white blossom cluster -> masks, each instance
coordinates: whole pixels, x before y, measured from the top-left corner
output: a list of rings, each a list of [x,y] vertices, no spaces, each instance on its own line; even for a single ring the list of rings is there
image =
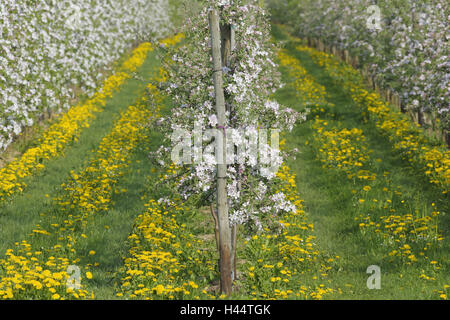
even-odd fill
[[[210,37],[208,17],[209,8],[216,8],[220,14],[221,24],[231,24],[234,30],[236,46],[232,52],[229,65],[223,68],[226,106],[226,119],[225,130],[236,129],[232,138],[237,150],[241,152],[227,167],[227,176],[228,204],[231,224],[247,222],[253,222],[253,226],[261,226],[261,215],[275,215],[280,212],[292,210],[294,206],[281,194],[274,196],[278,191],[276,171],[265,165],[261,158],[274,155],[272,164],[281,165],[287,154],[283,151],[276,153],[271,137],[250,141],[261,133],[260,129],[290,131],[298,118],[298,112],[280,105],[270,97],[281,85],[274,57],[275,48],[270,39],[270,25],[267,15],[257,0],[238,0],[222,1],[204,0],[203,12],[186,23],[186,44],[174,51],[169,66],[169,81],[166,85],[168,93],[174,98],[175,108],[171,110],[171,116],[165,124],[167,132],[172,132],[181,128],[191,133],[196,126],[202,132],[217,128]],[[216,164],[214,157],[209,156],[183,166],[176,175],[175,183],[180,195],[186,198],[195,196],[205,203],[214,203],[216,195]],[[170,163],[166,156],[175,143],[168,138],[166,145],[171,146],[161,149],[157,157],[161,163]],[[201,140],[201,147],[208,148],[211,141],[210,136]],[[252,150],[252,145],[258,149],[259,156]],[[195,133],[189,139],[195,140]]]
[[[0,151],[5,149],[22,130],[24,126],[30,126],[42,113],[50,110],[60,112],[70,107],[70,102],[75,93],[75,88],[88,96],[95,91],[101,79],[101,70],[108,70],[121,55],[138,41],[146,40],[163,35],[169,31],[170,25],[168,0],[0,0]]]
[[[381,0],[377,1],[367,0],[268,0],[275,19],[292,26],[297,34],[303,37],[310,37],[323,40],[329,45],[335,45],[342,49],[346,49],[368,67],[372,75],[376,75],[383,84],[392,88],[400,94],[407,108],[433,113],[441,118],[442,127],[450,129],[450,2],[446,0],[405,0],[401,1]],[[374,4],[379,7],[379,16],[367,9]],[[380,23],[376,28],[370,28],[373,23]]]

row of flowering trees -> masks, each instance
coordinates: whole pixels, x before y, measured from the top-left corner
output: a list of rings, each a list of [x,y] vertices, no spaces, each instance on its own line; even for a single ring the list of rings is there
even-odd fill
[[[169,9],[168,0],[44,0],[40,1],[22,0],[1,0],[0,5],[0,152],[6,148],[25,126],[30,126],[43,112],[51,110],[58,112],[68,108],[76,90],[80,89],[84,94],[91,95],[95,90],[101,77],[100,70],[105,70],[136,42],[167,33],[170,28]]]
[[[368,67],[370,74],[384,85],[390,87],[399,93],[406,108],[427,113],[440,121],[443,129],[450,130],[450,47],[448,42],[450,35],[450,11],[449,2],[445,0],[377,0],[268,0],[274,16],[278,21],[289,24],[299,36],[320,39],[328,45],[334,45],[343,50],[348,50],[352,56],[358,57],[360,62]],[[378,6],[374,9],[368,9],[374,5]]]
[[[262,228],[262,223],[286,212],[295,211],[295,205],[281,192],[277,192],[277,169],[283,162],[288,152],[278,150],[277,142],[272,133],[292,129],[300,114],[280,105],[270,97],[281,85],[275,61],[275,47],[270,41],[270,26],[267,15],[257,0],[232,0],[228,1],[202,0],[201,4],[204,9],[196,16],[187,21],[185,25],[186,39],[182,45],[169,54],[171,58],[167,66],[169,75],[166,90],[174,99],[175,105],[171,112],[171,117],[163,120],[160,124],[167,134],[165,145],[154,155],[162,165],[171,165],[174,160],[179,166],[176,171],[170,171],[176,189],[183,198],[197,199],[198,206],[211,206],[213,215],[217,210],[220,218],[220,207],[218,198],[218,168],[220,164],[221,142],[231,143],[231,147],[226,150],[226,203],[229,227],[235,231],[237,225],[245,224],[247,232],[256,232]],[[229,42],[221,40],[222,68],[213,68],[209,14],[213,9],[218,13],[222,38],[227,37]],[[217,90],[223,90],[225,105],[225,118],[221,117],[217,99]],[[174,152],[181,143],[187,154],[174,158]],[[217,71],[224,83],[222,89],[217,86]],[[229,247],[235,250],[232,242]]]

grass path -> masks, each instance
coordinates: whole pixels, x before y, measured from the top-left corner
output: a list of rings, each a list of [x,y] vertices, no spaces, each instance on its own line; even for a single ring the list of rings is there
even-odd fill
[[[156,173],[149,170],[150,165],[148,155],[150,150],[154,151],[159,145],[161,138],[158,134],[153,134],[150,138],[150,144],[143,148],[139,148],[135,153],[126,174],[117,186],[117,190],[126,190],[125,192],[115,195],[112,200],[114,205],[108,213],[100,215],[89,225],[85,231],[88,241],[84,242],[81,247],[77,249],[81,256],[86,258],[81,260],[80,265],[85,265],[91,263],[98,263],[97,267],[93,269],[94,276],[93,281],[89,283],[89,289],[95,292],[96,299],[108,299],[115,298],[115,291],[119,279],[115,276],[123,266],[123,259],[127,254],[128,247],[126,242],[131,231],[136,217],[144,210],[145,199],[153,196],[157,198],[157,192],[149,192],[148,183],[157,179]],[[87,254],[91,249],[96,252],[95,256],[91,257]]]
[[[408,299],[437,297],[433,290],[442,288],[442,283],[449,283],[449,276],[442,271],[442,277],[435,281],[418,280],[421,271],[419,266],[394,266],[382,258],[387,255],[378,243],[373,243],[362,237],[355,219],[361,212],[353,191],[359,187],[341,172],[323,167],[321,162],[316,159],[318,149],[307,146],[314,136],[314,130],[310,127],[311,120],[303,124],[297,125],[293,133],[287,137],[288,146],[300,148],[299,156],[289,164],[297,174],[297,182],[300,193],[304,200],[309,214],[316,228],[317,238],[321,248],[341,257],[339,271],[335,273],[332,279],[335,284],[344,291],[338,298],[353,298],[364,299],[393,298]],[[370,121],[366,123],[360,110],[355,106],[350,97],[332,82],[330,78],[322,69],[315,65],[307,54],[296,51],[294,43],[288,43],[286,47],[291,55],[299,60],[308,73],[313,76],[318,83],[325,86],[328,94],[328,101],[335,105],[334,109],[320,115],[320,118],[335,123],[340,127],[362,129],[366,137],[369,148],[374,151],[369,155],[374,164],[372,169],[382,181],[372,187],[371,195],[382,196],[384,184],[388,184],[400,192],[399,201],[393,205],[397,211],[403,213],[416,209],[431,213],[433,202],[442,212],[448,212],[448,200],[421,175],[416,173],[396,154],[391,151],[388,139],[377,134],[374,126]],[[380,265],[382,274],[382,290],[368,290],[366,284],[367,277],[366,270],[369,265]],[[285,105],[295,108],[302,108],[296,100],[294,88],[288,85],[277,93],[277,99]],[[446,239],[443,246],[435,255],[440,258],[444,270],[448,270],[449,252]],[[277,40],[288,40],[276,26],[273,33]],[[446,232],[450,229],[445,215],[441,222],[440,228]],[[284,83],[289,83],[293,81],[289,77],[287,70],[282,70]],[[382,178],[385,171],[390,173],[387,178]]]
[[[40,214],[46,212],[51,204],[51,198],[59,189],[71,170],[77,171],[84,166],[86,160],[101,140],[111,129],[116,118],[139,94],[144,89],[146,82],[145,80],[158,63],[155,58],[155,53],[150,52],[145,63],[137,72],[137,76],[129,80],[107,103],[103,112],[98,113],[96,118],[89,128],[84,129],[78,141],[67,149],[64,157],[48,161],[44,170],[38,174],[27,179],[27,188],[23,193],[0,205],[0,236],[2,240],[0,244],[0,257],[4,256],[6,249],[11,247],[14,243],[23,239],[40,220]]]

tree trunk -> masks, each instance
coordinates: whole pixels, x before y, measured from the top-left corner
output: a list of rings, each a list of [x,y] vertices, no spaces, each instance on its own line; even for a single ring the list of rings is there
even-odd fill
[[[237,239],[238,225],[236,224],[232,226],[231,233],[231,242],[232,246],[231,255],[232,275],[232,279],[233,281],[237,279],[237,254],[236,256],[237,250]]]

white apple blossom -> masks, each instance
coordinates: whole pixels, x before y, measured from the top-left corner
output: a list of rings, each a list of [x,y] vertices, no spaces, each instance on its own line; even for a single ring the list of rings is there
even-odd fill
[[[217,128],[212,68],[211,47],[208,17],[209,8],[214,7],[220,14],[222,23],[232,24],[235,32],[236,46],[231,54],[230,64],[224,70],[223,74],[226,103],[226,119],[225,130],[228,142],[232,140],[236,153],[229,158],[234,160],[227,163],[227,184],[230,224],[239,224],[247,222],[257,229],[261,228],[261,215],[272,217],[281,210],[292,210],[295,206],[281,196],[271,197],[279,192],[275,168],[282,164],[288,153],[279,151],[276,145],[271,142],[270,130],[290,131],[298,118],[297,112],[282,106],[272,99],[272,95],[281,85],[275,59],[275,47],[270,41],[270,24],[267,16],[257,0],[230,0],[224,5],[221,1],[204,0],[201,13],[186,23],[186,39],[184,45],[168,56],[173,57],[173,63],[168,64],[169,78],[165,86],[175,104],[167,124],[166,132],[175,124],[188,131],[193,131],[194,125],[200,124],[203,133]],[[177,191],[184,196],[199,199],[199,205],[214,203],[216,195],[216,159],[211,149],[207,154],[203,154],[202,161],[182,165],[173,180]],[[168,154],[163,147],[155,156],[159,158],[167,158]],[[208,151],[208,143],[212,143],[209,136],[203,143],[203,147]],[[266,132],[266,139],[262,139],[261,132]],[[173,143],[167,139],[166,145]]]
[[[160,37],[168,33],[171,27],[169,16],[168,0],[42,0],[38,1],[18,0],[0,0],[0,152],[5,149],[22,130],[24,126],[29,126],[47,110],[61,112],[69,107],[69,102],[75,97],[74,84],[80,87],[88,97],[92,95],[102,79],[100,69],[111,69],[113,63],[138,42],[150,40],[154,37]]]
[[[368,66],[372,76],[376,76],[382,85],[391,88],[401,96],[405,107],[431,113],[439,113],[442,128],[450,130],[450,115],[448,111],[450,107],[450,47],[448,41],[450,37],[450,2],[446,0],[407,0],[399,1],[381,0],[375,2],[371,0],[268,0],[274,19],[291,26],[297,36],[319,39],[329,45],[334,45],[343,50],[348,50],[352,56],[359,57],[359,64]],[[369,18],[366,9],[375,3],[380,9],[381,21],[380,30],[369,30],[366,25]]]

